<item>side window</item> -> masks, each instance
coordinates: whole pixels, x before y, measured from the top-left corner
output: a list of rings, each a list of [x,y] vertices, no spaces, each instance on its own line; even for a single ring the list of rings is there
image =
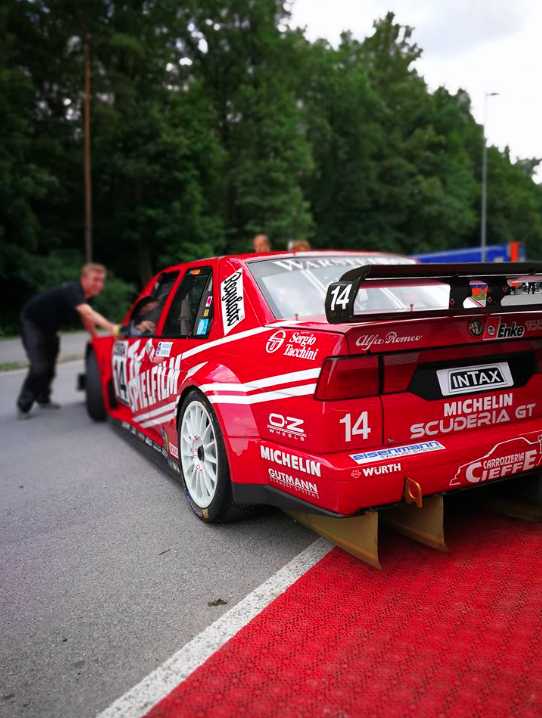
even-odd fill
[[[198,338],[207,338],[210,332],[214,316],[213,295],[213,280],[211,268],[205,267],[188,270],[181,282],[170,308],[163,330],[163,335],[171,337]]]
[[[161,274],[154,286],[150,296],[141,299],[134,309],[130,320],[128,332],[129,336],[154,336],[163,307],[175,283],[179,273],[177,272],[168,272]]]

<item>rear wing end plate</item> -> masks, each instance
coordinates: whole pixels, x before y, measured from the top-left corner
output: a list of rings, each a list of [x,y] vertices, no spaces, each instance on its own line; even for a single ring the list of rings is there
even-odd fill
[[[542,310],[542,302],[535,304],[507,306],[502,305],[503,298],[510,294],[510,281],[529,282],[542,282],[542,262],[508,263],[421,264],[367,265],[350,270],[343,275],[340,280],[329,285],[326,296],[325,305],[326,316],[329,323],[334,324],[364,322],[374,319],[406,319],[478,313],[490,313],[494,311],[505,311]],[[415,310],[407,312],[388,311],[358,314],[354,312],[355,302],[360,288],[371,288],[371,283],[381,285],[382,281],[388,282],[392,289],[394,280],[437,280],[450,286],[449,304],[448,308],[433,310]],[[487,284],[487,296],[485,305],[464,308],[465,299],[473,298],[471,281]]]

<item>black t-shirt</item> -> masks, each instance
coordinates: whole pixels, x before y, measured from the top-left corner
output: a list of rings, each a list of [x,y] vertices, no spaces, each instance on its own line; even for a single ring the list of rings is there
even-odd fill
[[[44,332],[55,334],[62,326],[73,324],[79,317],[76,307],[84,303],[93,304],[93,298],[85,298],[82,287],[79,281],[62,283],[34,297],[25,304],[22,311],[22,317],[32,322]]]

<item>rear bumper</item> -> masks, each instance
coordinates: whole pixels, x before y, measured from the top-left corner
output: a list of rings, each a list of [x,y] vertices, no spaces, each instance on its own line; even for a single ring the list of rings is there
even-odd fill
[[[420,483],[423,497],[479,486],[541,470],[542,463],[542,419],[537,418],[512,425],[502,425],[461,435],[447,436],[438,441],[413,443],[400,447],[384,447],[368,452],[346,452],[322,455],[310,454],[268,441],[233,439],[229,447],[234,499],[241,503],[265,503],[295,510],[304,510],[329,515],[352,516],[366,509],[396,504],[402,501],[406,477]],[[246,481],[237,481],[242,476]]]

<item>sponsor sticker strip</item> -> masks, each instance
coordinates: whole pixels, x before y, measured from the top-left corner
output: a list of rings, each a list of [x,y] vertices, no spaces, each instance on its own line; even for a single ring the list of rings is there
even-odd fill
[[[370,451],[349,455],[358,464],[372,463],[397,459],[408,456],[431,452],[446,449],[443,445],[437,441],[430,441],[420,443]]]

